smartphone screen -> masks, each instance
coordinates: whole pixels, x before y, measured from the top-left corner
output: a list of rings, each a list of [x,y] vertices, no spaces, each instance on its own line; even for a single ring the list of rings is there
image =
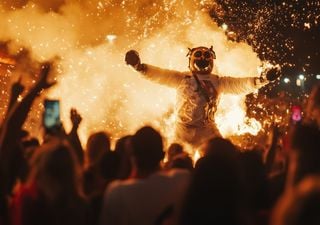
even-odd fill
[[[55,127],[59,127],[61,123],[60,118],[60,101],[58,100],[53,100],[45,99],[44,102],[44,108],[45,108],[43,120],[45,128],[50,129],[54,128]]]
[[[291,120],[294,122],[300,122],[302,118],[302,114],[301,110],[302,111],[300,106],[296,105],[292,106],[291,116]]]

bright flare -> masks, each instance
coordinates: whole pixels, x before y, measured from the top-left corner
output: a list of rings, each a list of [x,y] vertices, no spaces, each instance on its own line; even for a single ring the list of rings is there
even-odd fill
[[[227,137],[237,135],[242,135],[246,133],[253,135],[257,135],[261,129],[261,125],[258,121],[253,118],[246,117],[246,108],[244,102],[244,96],[228,95],[222,95],[219,102],[218,109],[215,115],[215,121],[220,132],[223,137]]]

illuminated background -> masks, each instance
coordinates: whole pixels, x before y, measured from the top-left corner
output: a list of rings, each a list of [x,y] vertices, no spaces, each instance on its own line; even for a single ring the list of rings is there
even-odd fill
[[[143,62],[163,67],[184,71],[188,69],[187,48],[201,45],[214,47],[217,55],[215,74],[235,76],[254,76],[258,74],[258,68],[268,60],[272,65],[281,65],[283,76],[279,82],[268,86],[261,91],[265,95],[273,95],[282,89],[299,96],[304,95],[295,84],[295,77],[302,74],[314,81],[319,72],[319,44],[320,3],[316,1],[280,1],[275,4],[264,1],[240,1],[158,0],[93,0],[89,1],[73,0],[9,0],[1,0],[0,11],[0,34],[2,63],[1,67],[1,100],[0,113],[4,114],[7,102],[9,85],[20,76],[28,87],[36,77],[37,61],[54,60],[57,68],[51,77],[59,82],[46,96],[61,99],[63,123],[70,130],[69,109],[74,106],[84,118],[79,131],[83,142],[90,133],[103,129],[108,131],[114,139],[133,132],[144,124],[150,124],[160,129],[169,140],[173,134],[174,119],[173,108],[175,101],[175,90],[147,81],[125,65],[123,58],[127,50],[134,49],[139,51]],[[220,104],[220,115],[227,117],[218,117],[225,125],[219,125],[220,131],[225,132],[225,136],[240,134],[239,125],[244,130],[259,131],[259,123],[255,121],[251,122],[245,119],[245,110],[244,97],[232,97],[224,104]],[[25,128],[35,132],[39,131],[42,106],[40,99],[34,106]],[[16,60],[16,66],[5,65],[7,56],[12,57]],[[304,92],[308,92],[309,83],[305,79]],[[285,77],[291,79],[287,86],[282,82]],[[239,121],[231,120],[235,112]],[[229,128],[225,121],[229,121],[233,127]],[[232,105],[232,111],[225,106]]]

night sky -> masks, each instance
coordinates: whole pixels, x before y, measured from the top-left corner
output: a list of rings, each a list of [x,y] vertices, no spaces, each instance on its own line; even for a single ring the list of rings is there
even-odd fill
[[[233,31],[236,35],[235,41],[244,41],[251,45],[262,60],[268,60],[273,63],[281,65],[282,76],[291,78],[291,82],[284,87],[283,82],[274,89],[279,90],[284,88],[292,92],[296,89],[295,79],[299,74],[303,74],[307,77],[305,91],[308,92],[310,88],[316,81],[316,75],[320,73],[320,1],[264,1],[260,0],[254,1],[244,0],[246,1],[228,0],[217,0],[215,5],[210,12],[211,16],[217,23],[222,25],[224,23],[228,25],[228,31]]]

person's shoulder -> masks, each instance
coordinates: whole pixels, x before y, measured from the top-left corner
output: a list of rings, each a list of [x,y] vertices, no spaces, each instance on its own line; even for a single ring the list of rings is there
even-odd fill
[[[172,173],[176,175],[189,175],[190,173],[190,171],[186,169],[180,168],[174,168],[171,170],[171,174]]]
[[[111,182],[108,186],[108,191],[121,190],[128,188],[130,188],[130,187],[135,185],[138,181],[135,179],[128,179],[124,180],[115,180]]]
[[[173,186],[180,187],[184,187],[189,184],[191,177],[191,172],[185,169],[175,168],[170,170],[167,173],[167,177],[170,182]]]
[[[166,172],[166,176],[170,177],[168,178],[179,179],[189,179],[190,175],[190,172],[188,170],[184,169],[176,168],[172,168],[174,169],[171,169],[167,171]]]
[[[21,197],[22,198],[26,198],[35,199],[39,197],[39,191],[35,183],[33,183],[26,185],[22,184],[18,190],[18,191],[14,194]]]
[[[107,187],[104,193],[104,198],[108,199],[109,201],[113,201],[109,199],[118,199],[121,195],[122,196],[129,191],[128,190],[131,188],[131,183],[127,180],[114,180],[116,181],[112,181]]]

